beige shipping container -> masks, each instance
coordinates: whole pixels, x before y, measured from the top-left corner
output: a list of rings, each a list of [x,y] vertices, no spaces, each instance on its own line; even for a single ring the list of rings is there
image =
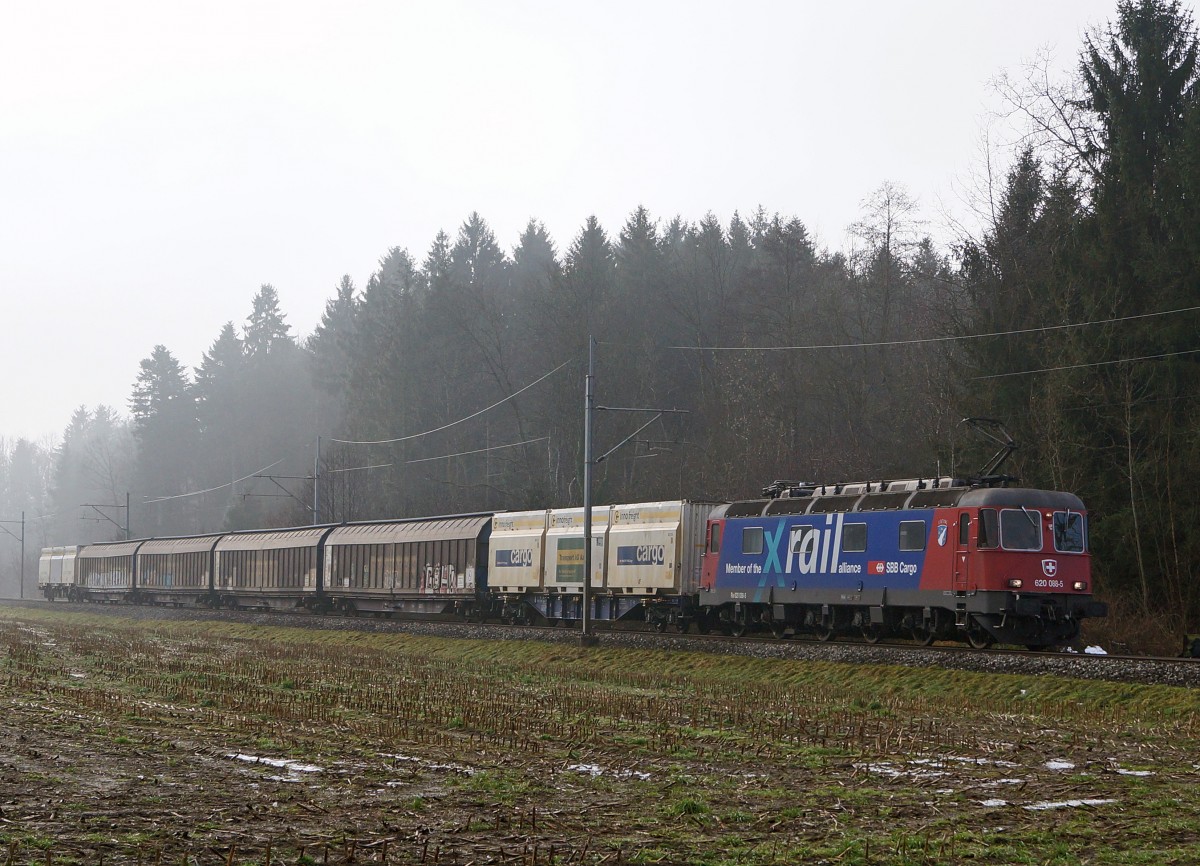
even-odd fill
[[[493,591],[504,593],[517,593],[541,588],[543,583],[543,556],[549,511],[541,511],[501,513],[493,516],[490,543],[488,584]]]
[[[698,591],[707,517],[716,503],[683,501],[669,501],[613,506],[607,553],[607,587],[609,591],[633,594],[689,594]]]
[[[551,510],[549,517],[549,527],[546,535],[545,556],[546,589],[563,591],[582,591],[585,553],[584,544],[584,524],[585,510],[581,508]],[[609,529],[611,506],[592,506],[592,528],[591,586],[596,589],[604,588],[605,553],[607,533]]]

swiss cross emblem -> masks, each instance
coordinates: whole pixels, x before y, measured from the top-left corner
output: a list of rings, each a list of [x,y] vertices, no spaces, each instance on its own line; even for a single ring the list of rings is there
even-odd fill
[[[1050,559],[1041,560],[1044,574],[1048,577],[1054,577],[1057,571],[1057,564],[1056,560]]]

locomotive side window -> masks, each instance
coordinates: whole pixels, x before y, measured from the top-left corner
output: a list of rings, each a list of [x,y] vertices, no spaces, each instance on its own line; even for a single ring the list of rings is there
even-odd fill
[[[843,526],[842,549],[846,552],[865,552],[867,548],[867,525],[863,523],[848,523]]]
[[[793,554],[804,553],[811,553],[817,545],[818,538],[816,528],[812,526],[803,525],[801,526],[793,527],[791,531],[791,543],[790,552]]]
[[[710,540],[709,551],[712,553],[718,553],[720,550],[721,530],[722,524],[715,523],[710,526]]]
[[[1039,512],[1027,509],[1003,509],[1000,515],[1000,532],[1001,546],[1007,550],[1015,550],[1038,551],[1042,549],[1042,530]]]
[[[964,514],[960,516],[959,525],[959,539],[958,543],[960,548],[967,548],[969,541],[969,537],[970,519],[969,515]]]
[[[926,525],[924,520],[916,521],[901,521],[899,529],[899,551],[920,551],[925,549],[926,533]]]
[[[742,552],[745,554],[761,554],[763,551],[763,529],[760,527],[743,527],[742,546]]]
[[[1059,552],[1080,553],[1085,550],[1085,518],[1080,512],[1053,512],[1053,529],[1055,550]]]

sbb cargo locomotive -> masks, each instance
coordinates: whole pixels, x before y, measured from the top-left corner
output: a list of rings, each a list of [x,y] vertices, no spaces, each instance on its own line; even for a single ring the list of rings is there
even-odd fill
[[[664,629],[814,635],[824,640],[852,634],[873,642],[894,635],[919,641],[962,640],[980,648],[995,641],[1041,647],[1072,642],[1085,617],[1105,616],[1105,605],[1093,600],[1084,505],[1072,494],[953,479],[918,479],[835,485],[777,482],[756,500],[727,503],[677,501],[594,507],[591,540],[584,539],[582,508],[477,514],[90,544],[77,549],[73,574],[52,564],[68,558],[61,547],[43,552],[46,598],[161,604],[437,615],[519,622],[568,622],[581,618],[583,580],[589,579],[595,620],[643,622]],[[592,544],[592,573],[585,576],[585,544]]]
[[[1030,489],[995,487],[948,479],[898,481],[824,486],[778,482],[762,499],[716,507],[708,523],[707,549],[699,597],[704,608],[714,610],[737,634],[760,624],[780,635],[790,629],[806,630],[825,640],[852,630],[873,643],[885,635],[904,634],[925,645],[939,639],[963,639],[980,648],[995,641],[1040,646],[1069,643],[1078,635],[1081,619],[1106,615],[1106,605],[1093,600],[1083,503],[1073,494]]]

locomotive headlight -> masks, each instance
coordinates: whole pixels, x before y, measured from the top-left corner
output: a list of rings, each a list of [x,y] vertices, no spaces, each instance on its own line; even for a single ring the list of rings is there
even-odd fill
[[[1023,580],[1019,578],[1012,578],[1007,581],[1007,586],[1011,588],[1015,588],[1020,589],[1023,585]]]
[[[1083,591],[1087,589],[1087,583],[1083,581],[1077,581],[1073,583],[1073,588],[1077,591]]]

